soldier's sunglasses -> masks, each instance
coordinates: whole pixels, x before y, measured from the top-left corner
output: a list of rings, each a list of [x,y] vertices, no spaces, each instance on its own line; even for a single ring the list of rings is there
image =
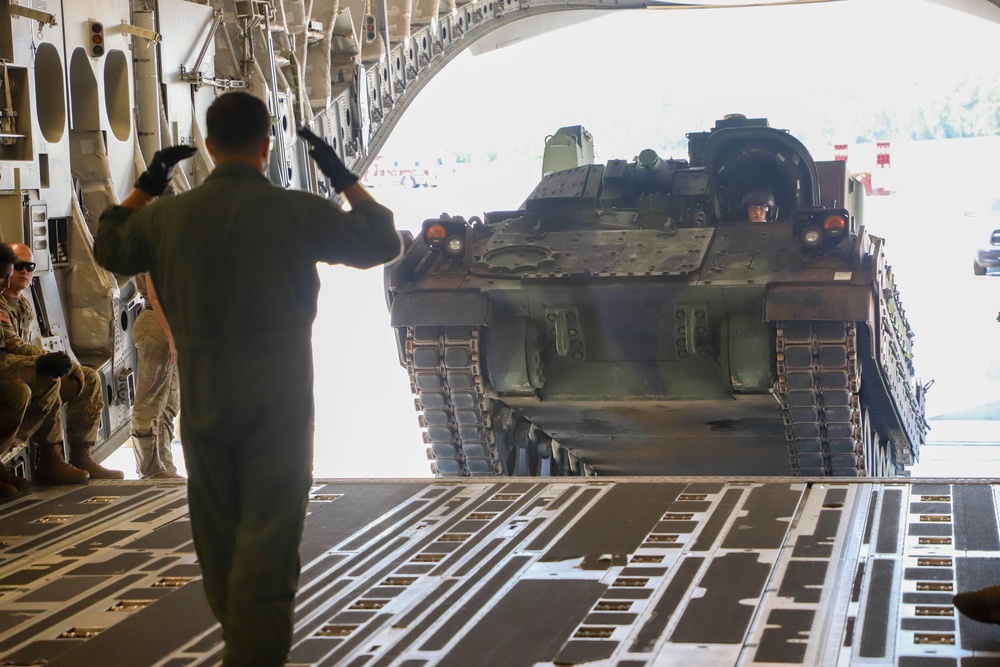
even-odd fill
[[[14,271],[21,271],[34,272],[37,263],[20,261],[13,264]]]

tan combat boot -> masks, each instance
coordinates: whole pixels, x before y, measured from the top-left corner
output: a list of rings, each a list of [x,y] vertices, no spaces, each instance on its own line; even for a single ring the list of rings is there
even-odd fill
[[[89,473],[90,479],[124,479],[124,471],[106,469],[91,458],[91,451],[93,443],[74,444],[71,448],[69,463],[73,466]]]
[[[34,476],[37,481],[47,484],[79,484],[86,483],[90,476],[88,472],[73,466],[64,460],[62,443],[48,444],[38,443],[39,456]]]
[[[30,482],[26,479],[17,475],[6,466],[0,464],[0,484],[2,484],[14,487],[18,491],[25,490],[30,487]]]

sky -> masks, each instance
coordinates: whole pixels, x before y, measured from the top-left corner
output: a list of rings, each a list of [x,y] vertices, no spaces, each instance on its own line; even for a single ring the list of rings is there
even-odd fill
[[[636,10],[609,12],[589,21],[475,57],[465,51],[427,84],[389,139],[382,153],[455,151],[540,145],[538,139],[565,125],[583,124],[595,134],[598,159],[616,156],[638,145],[676,143],[688,131],[707,128],[723,114],[733,112],[770,117],[776,126],[790,128],[809,145],[812,136],[827,141],[820,128],[828,118],[833,119],[847,141],[855,134],[867,101],[908,105],[967,75],[998,73],[995,45],[999,26],[923,0],[855,0],[820,5],[692,11]]]
[[[426,85],[399,122],[381,151],[384,156],[441,156],[456,152],[498,155],[497,163],[473,165],[451,176],[435,189],[377,188],[373,193],[395,210],[398,227],[415,230],[425,218],[447,212],[468,217],[489,210],[516,208],[538,180],[541,165],[533,160],[547,136],[562,126],[582,124],[595,135],[595,162],[632,157],[647,146],[681,158],[684,132],[707,130],[727,112],[769,118],[772,126],[789,129],[820,159],[831,159],[833,141],[852,141],[867,104],[908,104],[953,85],[957,76],[998,76],[999,26],[921,0],[854,0],[815,6],[693,11],[619,11],[482,55],[460,54]],[[993,199],[1000,199],[1000,144],[988,139],[948,142],[893,142],[893,174],[899,191],[870,205],[870,231],[886,237],[886,253],[895,270],[905,308],[916,333],[916,364],[921,381],[936,380],[928,401],[928,416],[1000,399],[1000,385],[987,375],[996,328],[998,278],[973,278],[970,263],[976,241],[994,221],[987,212]],[[314,336],[317,382],[317,477],[417,477],[430,475],[406,373],[399,364],[382,290],[382,271],[321,267],[324,286]],[[852,161],[870,160],[871,146],[852,147]],[[829,118],[843,139],[823,133]]]

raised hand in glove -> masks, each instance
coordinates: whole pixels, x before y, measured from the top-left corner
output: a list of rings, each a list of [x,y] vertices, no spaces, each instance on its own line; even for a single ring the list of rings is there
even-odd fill
[[[46,376],[60,378],[66,376],[72,369],[73,363],[69,356],[63,352],[55,352],[42,355],[36,359],[36,373]]]
[[[339,193],[358,181],[358,177],[349,170],[340,159],[333,147],[328,144],[306,127],[298,129],[298,135],[310,144],[309,155],[313,158],[323,174],[328,177],[333,188]]]
[[[178,145],[162,149],[156,152],[150,162],[146,171],[141,174],[135,183],[135,187],[154,197],[162,195],[166,189],[173,174],[173,169],[177,163],[194,155],[197,151],[196,147],[185,145]]]

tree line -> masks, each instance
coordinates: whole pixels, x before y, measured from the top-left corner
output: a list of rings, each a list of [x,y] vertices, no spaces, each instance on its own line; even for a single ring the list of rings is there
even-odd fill
[[[916,86],[913,94],[888,99],[878,109],[864,109],[859,99],[849,106],[862,109],[853,120],[854,144],[882,140],[931,140],[1000,135],[1000,76],[976,76],[963,77],[953,88],[933,94],[922,95]],[[834,128],[828,128],[831,136]]]

